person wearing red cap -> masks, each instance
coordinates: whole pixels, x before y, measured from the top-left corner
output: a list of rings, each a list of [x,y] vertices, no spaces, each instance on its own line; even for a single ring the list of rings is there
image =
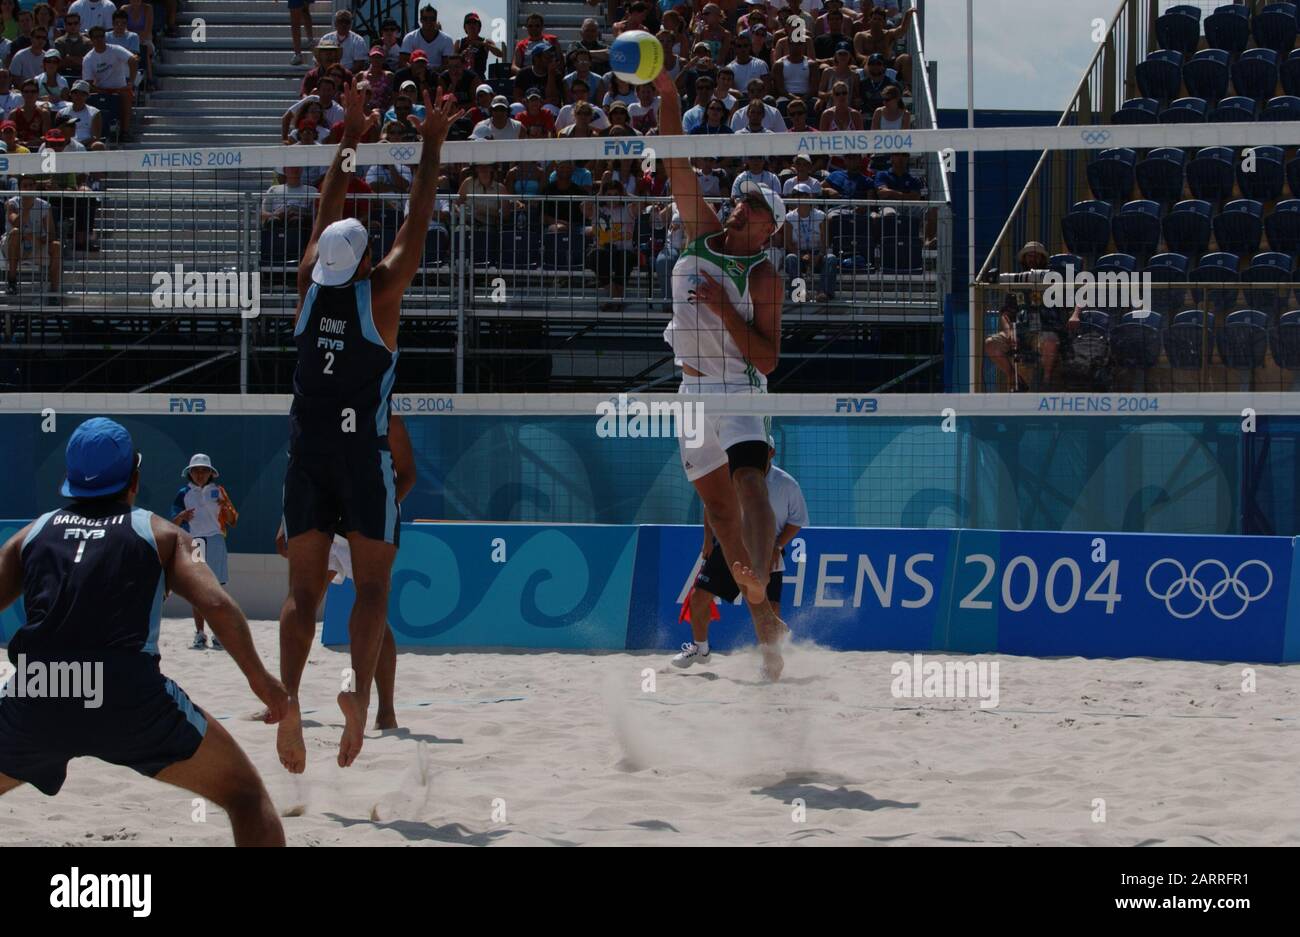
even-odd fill
[[[363,81],[368,84],[370,92],[369,109],[384,111],[391,105],[395,84],[395,75],[387,69],[385,51],[381,46],[375,45],[369,51],[367,69],[357,75],[358,84]]]
[[[353,87],[344,91],[345,124],[339,147],[325,178],[311,237],[298,267],[295,342],[297,353],[283,509],[289,564],[289,591],[280,618],[281,674],[292,702],[277,734],[277,750],[284,768],[295,774],[305,771],[306,751],[297,696],[316,629],[316,616],[328,577],[329,554],[336,532],[349,539],[356,596],[349,623],[352,680],[336,698],[345,720],[336,762],[348,768],[359,754],[387,620],[388,593],[399,536],[399,514],[389,433],[390,398],[399,354],[397,341],[402,297],[420,267],[438,185],[441,147],[459,112],[450,102],[437,106],[429,96],[420,128],[424,142],[409,197],[409,212],[385,258],[372,268],[369,231],[358,220],[343,218],[349,170],[344,156],[355,149],[375,116],[365,112],[362,93]]]
[[[423,49],[417,49],[410,54],[407,65],[396,72],[394,76],[394,85],[401,90],[408,82],[415,84],[413,100],[422,100],[426,91],[436,99],[437,85],[437,73],[431,66],[428,54]]]
[[[340,49],[341,63],[352,72],[366,68],[368,55],[368,45],[364,37],[352,31],[353,15],[348,9],[342,9],[334,14],[334,30],[323,37],[324,40],[333,40]]]
[[[466,35],[455,43],[455,52],[464,57],[467,53],[473,58],[466,64],[467,70],[486,76],[489,62],[489,52],[504,60],[507,56],[504,48],[482,36],[482,23],[478,14],[473,11],[464,16],[463,27]]]
[[[13,155],[31,153],[30,149],[22,144],[18,139],[15,121],[6,119],[0,122],[0,141],[5,144],[7,153]]]
[[[320,107],[320,123],[330,126],[343,118],[343,109],[336,100],[339,89],[335,80],[327,74],[321,78],[317,85],[315,93],[306,95],[296,102],[282,115],[281,132],[283,138],[288,139],[290,129],[314,102]]]

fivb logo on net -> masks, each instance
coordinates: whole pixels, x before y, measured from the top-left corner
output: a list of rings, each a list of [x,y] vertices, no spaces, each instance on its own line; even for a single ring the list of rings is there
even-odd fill
[[[616,398],[599,402],[596,407],[598,418],[596,432],[600,438],[683,438],[687,448],[699,448],[703,443],[703,402],[663,401],[644,402],[621,392]]]
[[[238,309],[242,318],[256,318],[260,313],[260,276],[257,272],[240,271],[234,268],[212,271],[187,270],[183,264],[176,263],[171,270],[159,270],[153,276],[151,282],[154,288],[151,297],[151,305],[157,309]]]

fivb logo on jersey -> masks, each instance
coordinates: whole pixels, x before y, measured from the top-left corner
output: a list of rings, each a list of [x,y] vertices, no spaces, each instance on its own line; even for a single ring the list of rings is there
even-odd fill
[[[176,263],[170,271],[156,271],[151,280],[154,289],[151,295],[151,304],[156,309],[238,309],[242,318],[256,318],[260,313],[260,276],[257,272],[239,271],[233,268],[216,271],[186,270],[183,264]]]
[[[644,402],[620,393],[616,398],[599,402],[594,410],[598,416],[596,431],[600,438],[682,438],[687,448],[699,448],[703,443],[703,404],[699,402],[665,401]]]

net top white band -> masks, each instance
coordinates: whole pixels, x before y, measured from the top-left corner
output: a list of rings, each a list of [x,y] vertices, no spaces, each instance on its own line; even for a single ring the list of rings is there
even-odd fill
[[[1039,127],[746,134],[463,141],[445,143],[440,157],[448,163],[618,159],[774,156],[886,155],[892,152],[1094,150],[1116,147],[1300,146],[1300,122],[1262,122],[1247,124],[1110,125],[1079,127]],[[54,154],[53,167],[46,162],[49,153],[0,155],[0,174],[32,175],[56,172],[171,172],[269,169],[287,166],[328,166],[338,148],[329,144],[317,146],[284,146],[107,151]],[[416,143],[358,145],[356,165],[382,165],[418,162],[422,146]]]
[[[877,394],[848,392],[837,394],[721,394],[693,395],[673,393],[585,394],[533,393],[507,394],[406,394],[393,396],[393,412],[408,418],[444,416],[563,417],[598,418],[602,407],[623,410],[635,404],[661,407],[700,403],[706,415],[761,415],[779,418],[903,418],[940,420],[951,414],[957,418],[1014,416],[1054,418],[1065,416],[1138,417],[1157,420],[1168,417],[1241,418],[1248,408],[1257,415],[1300,415],[1300,392],[1222,393],[1175,392],[1076,394]],[[51,411],[57,414],[154,414],[198,417],[228,415],[287,415],[292,399],[289,395],[191,394],[10,394],[0,396],[0,413],[28,413],[41,420]]]

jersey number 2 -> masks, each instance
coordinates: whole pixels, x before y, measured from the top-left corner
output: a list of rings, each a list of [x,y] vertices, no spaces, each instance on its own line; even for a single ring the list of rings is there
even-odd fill
[[[332,369],[335,358],[334,352],[330,351],[325,353],[326,361],[323,371],[324,374],[332,375],[333,373]]]

